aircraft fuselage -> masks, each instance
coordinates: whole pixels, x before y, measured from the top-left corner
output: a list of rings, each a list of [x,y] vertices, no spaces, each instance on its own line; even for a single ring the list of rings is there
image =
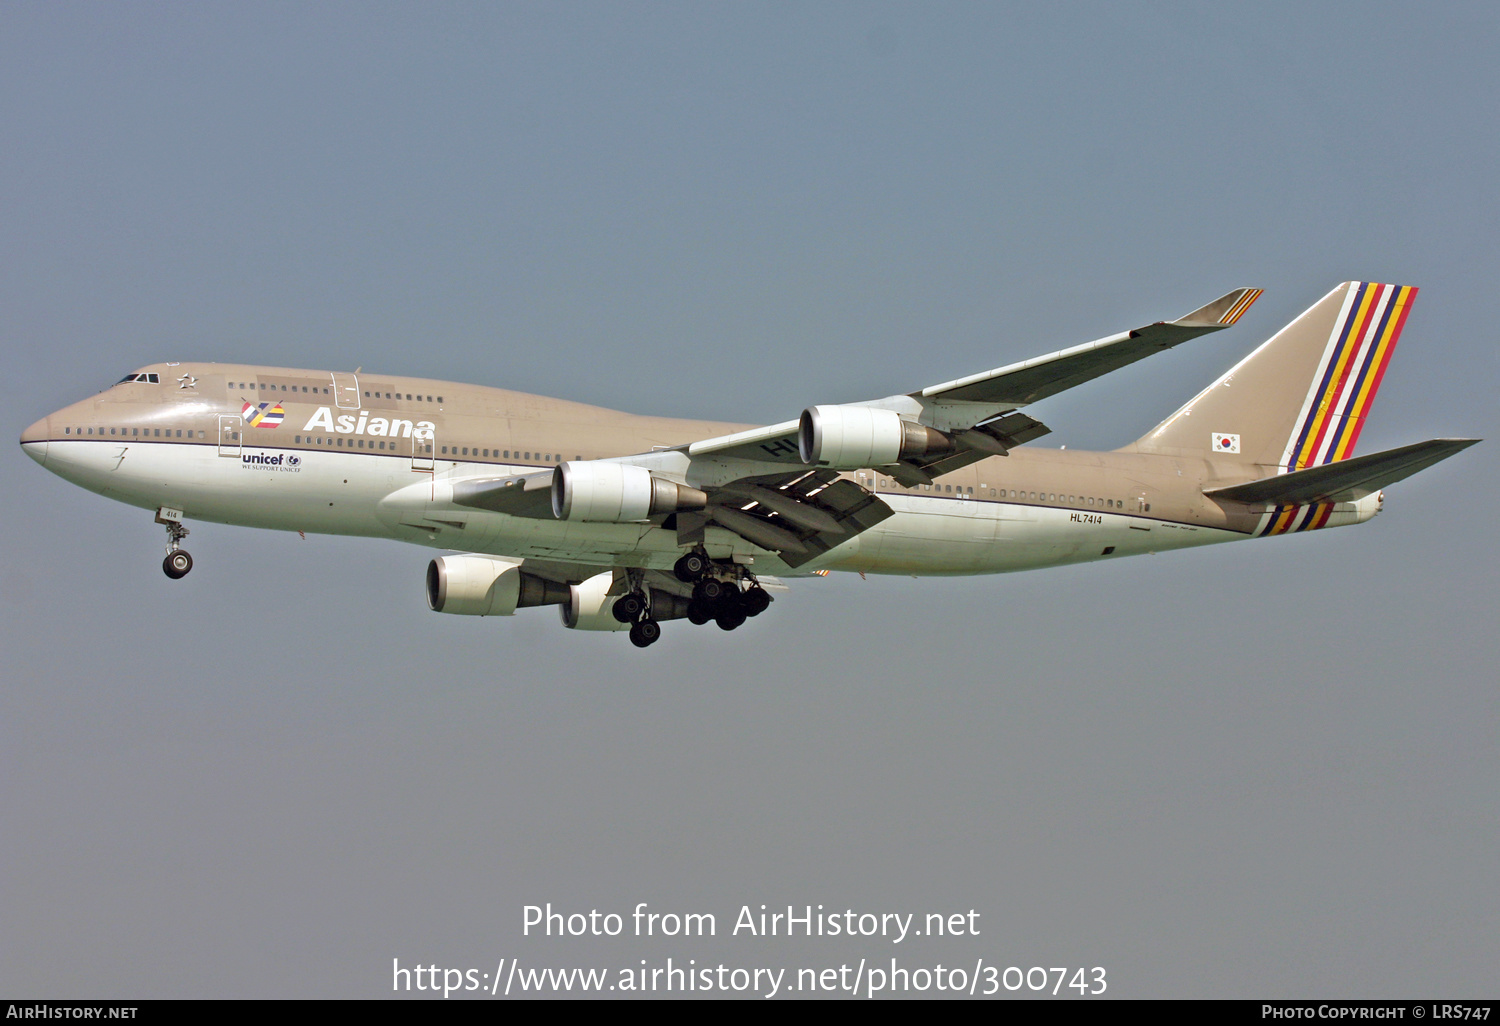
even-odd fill
[[[742,430],[743,425],[640,416],[501,389],[409,378],[234,365],[154,364],[98,395],[60,410],[29,428],[22,443],[48,470],[94,492],[144,509],[180,509],[186,519],[285,530],[378,537],[505,557],[668,569],[683,552],[674,532],[654,523],[581,523],[455,507],[449,497],[456,480],[545,471],[565,460],[598,460],[637,454]],[[1213,461],[1134,453],[1020,448],[910,488],[871,468],[841,475],[885,500],[895,515],[792,571],[838,570],[923,576],[1006,572],[1241,539],[1254,534],[1262,515],[1240,504],[1215,502],[1201,493],[1214,474]],[[721,528],[709,527],[704,544],[712,558],[753,562],[757,573],[789,574],[779,557]],[[1322,527],[1368,519],[1376,504],[1350,504]]]

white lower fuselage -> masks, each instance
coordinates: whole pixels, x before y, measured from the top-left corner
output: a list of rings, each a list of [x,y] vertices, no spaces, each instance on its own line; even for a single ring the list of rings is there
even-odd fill
[[[439,548],[511,557],[669,570],[682,551],[674,533],[648,523],[576,523],[514,516],[457,506],[446,500],[451,482],[467,477],[536,473],[539,466],[434,460],[431,469],[416,467],[410,456],[375,453],[294,450],[194,443],[54,439],[46,444],[44,466],[67,480],[121,502],[148,509],[181,509],[187,519],[281,530],[387,538]],[[821,569],[919,576],[1000,573],[1243,539],[1246,533],[1152,518],[1141,513],[1012,502],[986,496],[935,495],[880,489],[879,494],[896,514],[791,572],[778,557],[721,528],[709,526],[704,543],[711,557],[751,563],[758,574],[799,575]]]

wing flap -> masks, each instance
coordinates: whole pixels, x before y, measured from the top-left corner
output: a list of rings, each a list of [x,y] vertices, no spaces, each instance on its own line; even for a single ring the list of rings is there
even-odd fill
[[[1477,443],[1480,439],[1433,439],[1399,448],[1312,467],[1243,484],[1204,490],[1210,498],[1257,504],[1303,505],[1315,502],[1338,502],[1355,501],[1431,466]]]
[[[894,514],[888,505],[868,490],[851,481],[840,479],[835,471],[822,469],[794,474],[746,479],[713,491],[705,515],[716,524],[761,547],[778,552],[784,562],[795,569]],[[697,529],[697,523],[685,524],[686,515],[678,514],[679,542],[684,528]]]

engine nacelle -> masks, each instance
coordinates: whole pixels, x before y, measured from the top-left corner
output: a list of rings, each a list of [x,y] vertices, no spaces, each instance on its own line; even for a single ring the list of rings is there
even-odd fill
[[[523,572],[515,562],[484,556],[468,554],[435,558],[430,563],[425,577],[428,606],[435,612],[481,616],[512,615],[517,608],[566,603],[569,596],[568,587]]]
[[[554,515],[561,520],[622,523],[643,520],[652,515],[705,508],[708,498],[703,491],[653,476],[647,469],[624,464],[593,461],[570,462],[560,464],[554,472],[552,487],[552,504]]]
[[[943,433],[922,425],[902,420],[894,411],[868,407],[824,405],[807,408],[801,415],[798,436],[800,454],[804,463],[844,470],[888,465],[901,459],[951,451],[955,444]]]
[[[607,594],[613,582],[613,571],[607,571],[569,587],[569,599],[561,607],[562,620],[565,627],[572,629],[599,631],[617,631],[628,630],[632,625],[618,621],[612,613],[613,603],[620,597]]]

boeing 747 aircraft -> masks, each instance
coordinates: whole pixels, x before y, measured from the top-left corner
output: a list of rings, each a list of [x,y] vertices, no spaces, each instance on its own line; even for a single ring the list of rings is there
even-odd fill
[[[1236,322],[1261,293],[1240,288],[1191,313],[1026,361],[873,401],[809,407],[795,419],[762,427],[640,416],[499,389],[377,374],[199,363],[156,363],[27,427],[20,444],[44,468],[101,495],[152,511],[168,533],[165,574],[181,579],[194,563],[182,546],[189,520],[402,540],[449,551],[426,569],[427,602],[436,612],[503,617],[525,607],[558,605],[569,629],[624,631],[642,648],[659,639],[662,621],[682,618],[731,631],[766,610],[784,578],[839,571],[930,576],[1008,572],[1361,523],[1380,512],[1384,488],[1475,443],[1477,439],[1434,439],[1360,457],[1353,450],[1417,292],[1416,288],[1351,281],[1338,286],[1144,437],[1114,452],[1027,449],[1050,429],[1023,411],[1031,403]]]

